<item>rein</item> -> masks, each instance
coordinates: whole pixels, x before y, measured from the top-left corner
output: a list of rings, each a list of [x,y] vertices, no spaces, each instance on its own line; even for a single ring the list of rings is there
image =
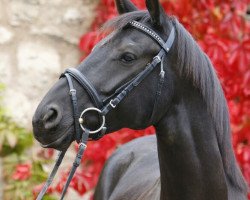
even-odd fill
[[[161,94],[161,90],[164,82],[165,72],[163,68],[163,61],[164,57],[169,51],[173,44],[175,37],[175,30],[173,26],[166,42],[154,31],[141,23],[136,21],[132,21],[127,25],[140,31],[149,36],[158,43],[161,47],[161,49],[157,55],[153,59],[151,63],[147,64],[143,71],[142,71],[131,80],[120,87],[111,95],[107,98],[103,100],[100,97],[94,86],[91,83],[80,71],[74,68],[70,68],[65,71],[60,77],[61,78],[66,77],[69,87],[70,91],[69,93],[71,97],[73,111],[75,134],[76,132],[75,139],[79,145],[78,151],[72,166],[70,173],[68,177],[65,185],[63,189],[62,194],[60,199],[63,200],[69,185],[77,168],[80,164],[83,154],[87,146],[87,141],[90,139],[96,140],[101,138],[105,133],[107,128],[105,126],[105,116],[121,102],[129,93],[131,91],[136,87],[160,64],[161,70],[159,75],[160,77],[157,90],[154,107],[151,118],[152,119],[155,114],[155,109],[154,109],[158,99]],[[87,92],[91,99],[95,107],[89,107],[82,111],[80,115],[78,109],[76,91],[73,84],[72,78],[76,80]],[[52,182],[55,175],[60,165],[67,150],[59,152],[58,157],[52,171],[38,196],[35,200],[41,200]],[[100,127],[95,130],[89,130],[84,127],[84,115],[90,111],[94,111],[98,113],[100,123]]]

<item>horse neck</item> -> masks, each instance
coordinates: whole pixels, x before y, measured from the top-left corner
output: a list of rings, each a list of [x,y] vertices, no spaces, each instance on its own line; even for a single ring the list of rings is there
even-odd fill
[[[228,179],[228,170],[224,168],[226,160],[223,160],[222,149],[218,140],[214,123],[210,113],[207,108],[206,104],[202,98],[199,91],[193,88],[184,87],[180,92],[181,96],[173,100],[173,104],[165,115],[155,127],[157,132],[157,136],[158,152],[161,176],[161,199],[182,200],[197,199],[201,200],[206,199],[221,200],[228,199],[228,185],[230,181]],[[230,143],[229,132],[223,139],[227,140],[227,151],[228,165],[233,165],[236,169],[236,176],[241,176],[234,158],[232,147]]]

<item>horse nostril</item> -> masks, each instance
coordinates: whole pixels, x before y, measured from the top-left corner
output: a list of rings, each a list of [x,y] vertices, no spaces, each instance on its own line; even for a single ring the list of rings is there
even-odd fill
[[[50,105],[49,107],[48,105],[47,111],[44,116],[43,118],[43,122],[45,129],[51,129],[57,126],[61,120],[62,119],[62,115],[60,110],[58,106],[54,105]]]

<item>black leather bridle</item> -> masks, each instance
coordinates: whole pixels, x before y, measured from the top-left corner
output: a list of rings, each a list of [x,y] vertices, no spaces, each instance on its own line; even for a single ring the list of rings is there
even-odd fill
[[[151,63],[147,64],[144,70],[142,71],[131,80],[120,87],[110,96],[103,100],[100,97],[94,86],[91,83],[80,71],[74,68],[70,68],[65,71],[60,77],[61,78],[66,77],[69,86],[72,103],[73,112],[74,120],[75,134],[75,139],[79,144],[79,148],[75,159],[66,183],[63,189],[62,195],[60,199],[63,199],[69,185],[77,168],[80,164],[83,154],[87,146],[87,142],[89,138],[94,139],[98,139],[102,137],[106,132],[105,121],[105,116],[121,102],[129,93],[132,90],[137,86],[160,64],[161,69],[155,104],[157,103],[157,100],[161,93],[161,89],[164,81],[165,72],[163,68],[163,61],[164,57],[169,51],[173,44],[175,37],[175,30],[173,26],[166,42],[154,31],[141,23],[136,21],[133,21],[127,24],[132,27],[144,33],[149,36],[158,43],[161,47],[161,49],[157,55],[153,59]],[[87,92],[93,103],[95,107],[87,108],[80,113],[79,114],[78,108],[76,92],[75,87],[74,89],[72,78],[78,82]],[[54,167],[46,182],[38,196],[36,200],[41,200],[46,192],[52,181],[61,163],[66,152],[66,150],[60,152],[57,159]],[[84,127],[84,116],[88,111],[93,111],[97,112],[99,117],[100,123],[100,127],[95,130],[89,130]],[[153,108],[151,119],[153,118],[155,112]]]

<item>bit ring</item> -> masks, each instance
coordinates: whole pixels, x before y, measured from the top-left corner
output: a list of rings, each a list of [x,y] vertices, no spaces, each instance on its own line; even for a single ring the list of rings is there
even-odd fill
[[[102,116],[102,122],[99,128],[95,130],[90,130],[89,133],[92,134],[97,133],[103,129],[105,125],[105,116],[103,115],[102,114],[101,110],[97,108],[93,107],[88,107],[90,108],[87,108],[84,110],[82,112],[79,119],[79,123],[82,130],[85,131],[86,129],[83,125],[83,118],[84,114],[85,114],[90,111],[95,111],[100,115]]]

